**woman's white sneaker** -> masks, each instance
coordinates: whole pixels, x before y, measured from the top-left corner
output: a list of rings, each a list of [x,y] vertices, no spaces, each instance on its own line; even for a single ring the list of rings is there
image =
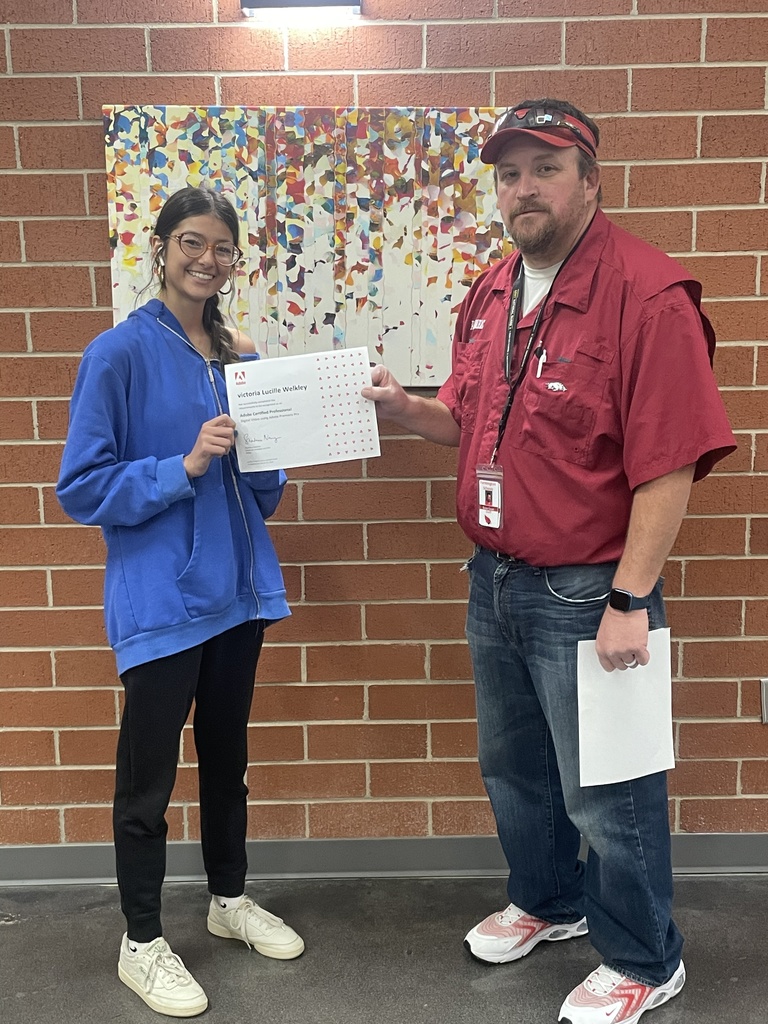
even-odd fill
[[[214,935],[225,938],[239,939],[265,956],[277,959],[292,959],[298,957],[305,949],[304,943],[300,936],[280,919],[262,908],[246,895],[236,908],[229,910],[223,909],[213,897],[211,901],[207,921],[208,930]]]
[[[147,1005],[158,1013],[176,1017],[191,1017],[201,1013],[208,1007],[208,1000],[203,989],[194,979],[179,956],[174,954],[167,942],[161,937],[154,940],[143,949],[131,953],[127,935],[123,935],[118,966],[118,975],[121,981],[142,998]]]

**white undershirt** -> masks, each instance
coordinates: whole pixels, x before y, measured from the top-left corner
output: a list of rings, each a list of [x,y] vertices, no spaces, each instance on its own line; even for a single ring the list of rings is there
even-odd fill
[[[530,267],[523,259],[524,271],[524,287],[522,313],[524,317],[539,304],[548,292],[559,269],[564,261],[559,262],[547,268],[538,268]]]

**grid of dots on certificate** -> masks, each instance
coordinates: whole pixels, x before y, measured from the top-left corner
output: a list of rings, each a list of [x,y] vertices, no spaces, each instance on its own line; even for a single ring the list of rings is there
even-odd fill
[[[321,395],[323,400],[323,426],[328,458],[340,460],[378,454],[378,437],[375,418],[371,416],[369,403],[360,395],[361,389],[371,382],[367,350],[363,349],[325,351],[315,356]]]

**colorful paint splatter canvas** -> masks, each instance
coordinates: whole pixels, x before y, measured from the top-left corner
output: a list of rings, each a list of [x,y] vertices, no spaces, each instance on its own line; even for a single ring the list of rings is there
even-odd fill
[[[458,306],[477,274],[507,250],[495,205],[492,169],[479,162],[479,149],[500,112],[492,108],[379,108],[110,106],[104,108],[110,228],[113,248],[113,303],[116,319],[123,319],[136,304],[136,297],[149,281],[149,239],[158,210],[167,196],[187,184],[206,185],[228,195],[242,222],[240,243],[246,254],[237,270],[234,295],[222,305],[265,357],[367,345],[372,360],[385,362],[405,385],[437,386],[449,375],[451,338]]]

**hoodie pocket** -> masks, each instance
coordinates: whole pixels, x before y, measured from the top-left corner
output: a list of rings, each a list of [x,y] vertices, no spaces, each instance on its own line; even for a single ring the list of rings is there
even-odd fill
[[[194,516],[191,554],[186,565],[176,581],[185,606],[191,618],[222,612],[235,599],[237,578],[234,550],[227,507],[226,493],[223,484],[212,490],[198,493],[194,501]]]

